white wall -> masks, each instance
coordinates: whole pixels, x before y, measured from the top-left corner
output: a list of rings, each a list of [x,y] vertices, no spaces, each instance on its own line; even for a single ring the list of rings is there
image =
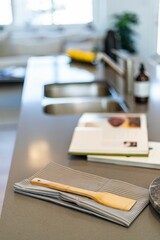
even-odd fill
[[[108,0],[93,0],[93,11],[94,19],[93,21],[94,25],[96,28],[100,33],[104,33],[104,32],[107,28],[107,14],[108,16],[107,10]]]
[[[96,26],[100,31],[105,30],[111,28],[112,24],[112,15],[116,13],[121,13],[125,11],[133,12],[137,14],[139,18],[140,22],[138,26],[137,25],[135,29],[137,33],[137,37],[136,39],[138,52],[143,58],[152,56],[156,54],[157,48],[157,38],[158,16],[158,8],[159,0],[98,0],[94,0],[95,5],[94,9],[97,10],[96,18],[97,22]]]

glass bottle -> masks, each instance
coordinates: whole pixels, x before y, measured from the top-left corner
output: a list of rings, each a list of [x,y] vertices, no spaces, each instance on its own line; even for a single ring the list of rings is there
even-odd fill
[[[142,63],[141,62],[139,69],[139,73],[136,77],[134,83],[134,96],[135,102],[140,103],[147,103],[149,98],[149,77],[148,73],[146,73],[144,64]]]

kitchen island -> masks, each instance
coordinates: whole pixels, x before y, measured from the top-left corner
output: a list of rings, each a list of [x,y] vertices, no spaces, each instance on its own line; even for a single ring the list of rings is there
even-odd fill
[[[64,240],[105,239],[113,240],[118,239],[129,240],[136,239],[155,240],[159,239],[160,233],[160,217],[150,204],[149,204],[128,229],[119,225],[96,217],[54,204],[18,194],[13,192],[13,184],[29,177],[48,163],[52,161],[74,169],[108,178],[117,179],[148,188],[153,179],[160,175],[160,170],[99,163],[88,162],[83,157],[72,158],[67,154],[73,131],[79,118],[79,115],[51,115],[44,113],[42,104],[44,96],[44,84],[46,84],[58,81],[93,80],[100,77],[101,74],[107,78],[105,70],[101,68],[85,67],[67,63],[60,58],[46,57],[29,59],[23,91],[21,111],[17,136],[14,153],[11,166],[0,223],[0,239],[5,240],[13,239],[16,240],[48,239]],[[160,141],[160,129],[159,125],[160,113],[160,80],[159,67],[151,66],[150,71],[152,75],[150,91],[150,99],[148,105],[138,105],[134,104],[132,96],[125,96],[131,112],[147,112],[149,139],[151,141]]]

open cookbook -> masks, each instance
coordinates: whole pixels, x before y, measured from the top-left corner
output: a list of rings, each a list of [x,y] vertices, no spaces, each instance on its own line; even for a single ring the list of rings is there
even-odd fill
[[[148,156],[149,151],[148,138],[147,122],[146,115],[137,113],[136,114],[130,113],[84,113],[79,120],[77,126],[74,131],[68,153],[74,155],[102,155],[125,156]]]

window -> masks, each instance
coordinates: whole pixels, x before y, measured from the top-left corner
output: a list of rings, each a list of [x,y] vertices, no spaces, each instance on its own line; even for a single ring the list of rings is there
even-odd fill
[[[12,23],[12,11],[11,4],[11,0],[0,0],[0,24],[1,26],[8,25]]]
[[[55,24],[56,25],[77,24],[84,24],[92,22],[93,19],[92,0],[33,0],[24,0],[22,5],[20,1],[14,0],[14,8],[15,18],[17,18],[20,24],[27,25],[35,26],[38,25],[51,25]],[[16,22],[17,24],[17,19]]]

